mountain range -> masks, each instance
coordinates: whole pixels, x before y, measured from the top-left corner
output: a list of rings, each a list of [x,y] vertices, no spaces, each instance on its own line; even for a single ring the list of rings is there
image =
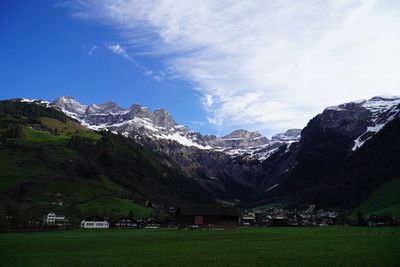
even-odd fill
[[[179,125],[166,109],[153,110],[135,103],[128,109],[121,108],[114,102],[99,104],[83,105],[70,96],[63,96],[50,103],[42,100],[15,99],[10,102],[41,106],[47,109],[59,111],[85,128],[126,138],[152,154],[152,158],[159,164],[158,170],[167,168],[186,178],[182,178],[186,185],[180,188],[179,183],[172,186],[173,181],[169,181],[167,186],[179,195],[190,187],[191,192],[197,192],[191,201],[199,201],[199,191],[207,200],[232,205],[252,206],[275,202],[284,202],[293,205],[316,203],[322,206],[353,207],[362,201],[375,189],[386,181],[400,176],[398,129],[400,122],[400,97],[390,96],[378,96],[370,99],[351,102],[326,108],[323,112],[312,118],[304,129],[294,129],[272,136],[271,140],[257,132],[242,130],[236,130],[226,136],[204,135],[190,130],[187,126]],[[120,179],[131,185],[128,175]],[[140,185],[140,179],[136,178],[135,186]],[[85,151],[91,149],[89,145],[85,145]],[[186,191],[184,199],[190,199]],[[166,175],[165,171],[161,171],[161,175]],[[141,194],[149,189],[142,189]]]
[[[287,144],[300,140],[301,129],[291,129],[284,133],[274,135],[271,140],[257,132],[252,132],[245,130],[236,130],[226,136],[220,137],[213,135],[201,135],[200,133],[191,131],[187,126],[179,125],[166,109],[158,109],[153,112],[148,108],[135,103],[128,109],[121,108],[114,102],[99,104],[83,105],[70,96],[62,96],[51,103],[59,108],[67,115],[79,121],[82,125],[95,130],[109,130],[135,138],[135,134],[143,134],[155,139],[172,140],[186,146],[191,146],[201,149],[208,149],[222,151],[232,155],[258,152],[263,148],[268,147],[277,142]],[[400,101],[399,97],[389,96],[379,96],[370,99],[347,103],[326,108],[322,114],[318,115],[329,128],[337,127],[339,131],[351,136],[354,140],[353,151],[362,146],[362,144],[382,128],[388,122],[398,116]],[[261,158],[264,154],[256,153]]]
[[[128,109],[124,109],[120,107],[114,102],[110,102],[102,104],[83,105],[70,96],[64,96],[57,99],[52,103],[67,115],[77,120],[83,125],[94,130],[107,130],[118,133],[131,138],[137,138],[141,136],[146,136],[154,140],[167,140],[174,141],[182,145],[206,150],[219,151],[232,155],[241,155],[245,153],[254,154],[259,157],[265,156],[272,148],[295,141],[298,141],[300,137],[300,129],[294,129],[289,130],[285,133],[278,134],[269,139],[257,132],[251,132],[243,129],[234,131],[226,136],[220,137],[213,135],[201,135],[200,133],[191,131],[187,126],[179,125],[166,109],[158,109],[153,112],[147,107],[142,106],[138,104],[134,104]]]

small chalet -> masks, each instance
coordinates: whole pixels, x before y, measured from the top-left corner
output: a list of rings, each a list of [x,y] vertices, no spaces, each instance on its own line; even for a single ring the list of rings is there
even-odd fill
[[[185,205],[178,208],[176,215],[180,226],[184,228],[189,228],[196,229],[194,228],[209,229],[223,229],[236,230],[239,220],[240,213],[237,209],[233,207],[217,206],[209,206]]]
[[[81,221],[81,228],[88,229],[94,229],[109,228],[109,222],[104,219],[100,217],[96,216],[92,216],[86,218]]]
[[[50,212],[49,213],[44,215],[44,217],[43,221],[45,225],[51,225],[55,226],[62,227],[66,226],[68,221],[65,219],[65,215],[60,213]]]
[[[123,217],[114,221],[114,227],[117,228],[134,228],[138,227],[137,221],[131,218],[127,217]]]

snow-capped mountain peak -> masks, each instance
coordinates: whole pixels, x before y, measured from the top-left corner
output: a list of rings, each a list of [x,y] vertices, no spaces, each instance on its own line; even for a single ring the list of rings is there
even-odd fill
[[[158,109],[153,112],[150,108],[142,106],[138,104],[134,104],[128,109],[123,109],[114,102],[109,102],[102,104],[83,105],[73,98],[68,96],[61,96],[52,103],[67,115],[77,120],[83,125],[94,130],[108,130],[122,134],[126,136],[141,134],[154,139],[173,140],[185,146],[192,146],[201,149],[211,149],[208,145],[196,138],[197,133],[191,132],[186,126],[178,125],[166,109]]]
[[[86,110],[86,114],[107,114],[109,113],[116,114],[120,113],[123,109],[120,107],[114,102],[106,102],[108,103],[100,104],[93,104],[88,106]]]
[[[360,147],[369,139],[376,133],[380,131],[386,124],[395,118],[400,116],[400,96],[376,96],[362,103],[362,106],[371,112],[370,123],[364,133],[363,133],[355,139],[353,148],[351,149],[354,151]]]
[[[326,123],[353,138],[354,138],[354,144],[352,148],[353,151],[359,148],[376,133],[380,131],[386,124],[395,118],[400,116],[400,96],[375,96],[370,99],[351,102],[326,108],[320,116],[324,117]]]
[[[253,132],[241,129],[222,137],[218,137],[214,135],[201,135],[200,133],[191,131],[187,126],[179,125],[166,109],[158,109],[153,112],[150,108],[137,104],[133,104],[130,108],[126,109],[120,107],[114,102],[109,102],[102,104],[83,105],[72,97],[68,96],[64,96],[55,100],[53,104],[60,109],[67,115],[79,121],[82,125],[95,130],[108,130],[122,134],[134,138],[139,135],[143,135],[154,140],[160,140],[175,141],[182,145],[199,149],[212,150],[219,151],[234,156],[246,154],[258,159],[258,155],[264,159],[270,154],[272,149],[287,142],[298,141],[297,135],[300,130],[290,130],[285,133],[279,135],[282,137],[270,142],[267,137],[263,136],[258,132]]]
[[[80,103],[72,97],[68,96],[63,96],[58,98],[54,101],[52,103],[63,111],[66,115],[78,120],[81,120],[85,114],[87,109],[87,106]]]
[[[299,141],[301,136],[301,130],[299,129],[290,129],[286,131],[286,132],[273,135],[272,137],[272,141]]]

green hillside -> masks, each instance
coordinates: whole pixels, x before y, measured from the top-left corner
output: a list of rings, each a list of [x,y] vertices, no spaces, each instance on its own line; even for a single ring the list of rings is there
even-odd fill
[[[400,178],[395,178],[385,183],[379,187],[363,202],[351,213],[350,217],[354,219],[356,218],[358,212],[361,212],[362,216],[365,217],[376,214],[380,214],[400,217]]]
[[[141,205],[146,201],[161,203],[166,206],[183,201],[211,202],[209,195],[190,179],[181,173],[178,169],[165,166],[158,155],[127,138],[107,132],[95,132],[82,126],[77,122],[70,119],[57,110],[30,103],[23,103],[16,101],[0,101],[0,215],[13,213],[15,218],[29,214],[35,218],[41,217],[45,211],[54,210],[62,211],[73,217],[80,217],[92,214],[105,215],[116,211],[121,215],[133,214],[137,218],[149,216],[155,210]]]

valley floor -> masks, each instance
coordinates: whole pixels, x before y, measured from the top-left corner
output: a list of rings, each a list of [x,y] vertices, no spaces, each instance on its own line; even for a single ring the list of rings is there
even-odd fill
[[[79,230],[33,233],[10,233],[0,234],[0,266],[7,266],[272,266],[379,266],[398,266],[400,259],[400,227],[389,227],[375,228],[340,226],[331,227],[301,228],[288,227],[266,228],[240,228],[236,231],[212,231],[164,229],[100,230]]]

